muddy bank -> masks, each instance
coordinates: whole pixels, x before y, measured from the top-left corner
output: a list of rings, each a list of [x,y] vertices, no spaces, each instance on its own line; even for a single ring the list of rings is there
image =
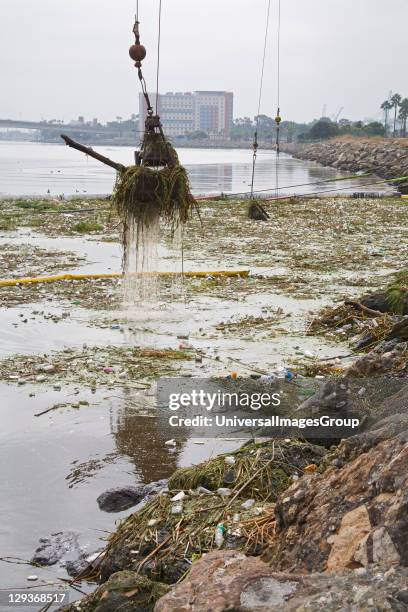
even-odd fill
[[[353,138],[343,138],[339,139],[332,139],[324,142],[304,144],[296,143],[285,143],[281,144],[282,151],[290,154],[299,159],[315,161],[323,165],[353,172],[363,171],[370,172],[387,179],[408,176],[408,139],[392,139],[370,138],[365,139]]]

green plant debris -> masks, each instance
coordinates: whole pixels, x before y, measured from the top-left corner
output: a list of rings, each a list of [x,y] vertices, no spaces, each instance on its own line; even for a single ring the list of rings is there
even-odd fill
[[[12,229],[23,228],[40,228],[42,234],[50,236],[73,235],[80,233],[84,234],[98,231],[103,232],[103,240],[119,240],[119,219],[115,217],[110,209],[110,203],[105,199],[88,198],[88,199],[77,198],[64,201],[54,200],[7,200],[0,202],[0,232]],[[73,228],[84,222],[83,229],[79,232]],[[94,228],[96,222],[100,229]]]
[[[68,305],[96,310],[109,310],[119,308],[121,301],[121,280],[113,278],[92,279],[57,282],[48,284],[20,285],[9,287],[0,287],[0,305],[9,307],[24,304],[37,303],[45,300],[50,303],[55,302],[59,304]],[[14,276],[20,277],[20,273],[15,272]],[[39,275],[43,275],[44,267]]]
[[[98,222],[99,221],[93,220],[87,221],[81,221],[73,226],[72,231],[76,233],[85,234],[96,232],[99,232],[103,230],[103,225]]]
[[[329,307],[322,310],[317,317],[312,320],[308,329],[308,335],[322,334],[331,340],[342,341],[348,340],[354,347],[366,338],[368,343],[363,346],[365,351],[370,350],[387,336],[397,321],[393,315],[385,313],[381,316],[375,317],[370,316],[350,305],[342,305],[333,308]]]
[[[17,229],[17,227],[16,220],[8,216],[4,216],[0,217],[0,231],[13,231]]]
[[[277,308],[272,316],[256,316],[248,315],[241,318],[219,323],[216,327],[217,330],[225,332],[240,333],[247,331],[265,331],[270,330],[283,320],[287,316],[291,316],[285,314],[282,308]]]
[[[267,291],[300,299],[345,297],[384,285],[387,274],[401,268],[408,245],[408,238],[404,229],[408,222],[408,208],[402,199],[394,198],[363,200],[352,200],[344,197],[330,198],[293,199],[263,203],[271,219],[265,223],[250,221],[246,215],[247,203],[228,200],[200,203],[202,223],[195,214],[186,224],[184,234],[184,251],[186,260],[191,258],[196,266],[203,266],[207,269],[243,267],[253,269],[254,275],[248,279],[197,279],[187,284],[190,295],[207,295],[221,299],[241,300],[247,295]],[[81,222],[92,223],[96,220],[102,226],[98,239],[109,241],[120,241],[120,219],[109,201],[102,199],[78,199],[55,203],[56,209],[40,211],[34,208],[21,209],[11,200],[0,203],[0,225],[5,223],[7,234],[14,228],[34,227],[48,236],[77,235],[72,228]],[[171,230],[163,233],[163,242],[169,242]],[[46,201],[39,202],[45,207],[51,204]]]
[[[327,452],[323,448],[300,442],[277,440],[247,445],[229,455],[236,461],[231,467],[226,461],[226,455],[221,455],[196,467],[178,470],[169,480],[169,492],[158,494],[139,511],[131,515],[121,523],[116,533],[111,536],[106,552],[106,558],[102,567],[119,566],[147,574],[150,578],[166,582],[177,581],[177,574],[189,567],[184,560],[192,560],[215,547],[215,527],[221,522],[225,530],[225,547],[233,543],[233,547],[258,555],[267,543],[274,525],[273,509],[275,500],[291,483],[294,477],[302,474],[304,468],[312,463],[319,464]],[[174,513],[175,501],[171,499],[181,490],[184,494],[181,513]],[[235,471],[236,477],[232,484],[226,485],[224,479],[226,471]],[[217,492],[217,487],[230,488],[230,495],[225,496]],[[241,505],[250,499],[254,501],[247,507]],[[212,487],[206,493],[198,487]]]
[[[112,200],[113,209],[121,220],[124,271],[128,271],[129,261],[129,253],[134,248],[139,249],[143,241],[147,239],[146,234],[151,227],[156,227],[162,221],[169,226],[172,234],[178,226],[184,226],[189,218],[196,203],[190,191],[189,180],[186,170],[177,163],[169,167],[165,167],[159,170],[143,166],[131,166],[118,174]],[[177,159],[175,151],[168,145],[174,153]]]
[[[234,467],[235,477],[234,486],[237,490],[252,476],[257,469],[261,469],[259,475],[246,490],[246,496],[262,501],[275,501],[276,497],[288,486],[288,480],[293,472],[292,469],[285,471],[285,463],[295,464],[303,460],[305,465],[311,462],[310,452],[313,447],[294,442],[284,447],[279,443],[275,461],[271,465],[269,462],[272,457],[273,448],[270,443],[247,446],[232,453],[236,461]],[[220,455],[212,460],[190,468],[181,468],[175,472],[169,481],[169,489],[174,490],[185,490],[194,489],[201,486],[213,491],[225,486],[224,481],[226,474],[230,468],[225,462],[225,455]]]
[[[72,383],[78,384],[95,389],[102,386],[113,388],[118,386],[125,387],[139,381],[146,381],[178,372],[182,363],[191,359],[189,355],[181,351],[123,347],[107,346],[103,347],[87,347],[80,351],[69,349],[44,355],[29,356],[17,355],[0,361],[0,366],[2,373],[2,379],[21,384],[28,383],[34,383],[53,384],[57,381],[65,384]]]
[[[59,205],[55,203],[50,201],[26,200],[15,200],[13,203],[16,208],[36,211],[40,211],[40,212],[53,210],[55,211],[59,209]]]
[[[182,166],[176,165],[172,167],[166,167],[160,170],[154,170],[144,166],[131,166],[123,172],[119,173],[112,201],[114,207],[120,218],[126,220],[130,218],[135,220],[136,224],[142,223],[148,225],[151,215],[155,216],[156,214],[171,226],[180,223],[184,224],[191,216],[192,211],[195,205],[195,201],[191,194],[187,172]]]
[[[34,246],[28,243],[24,244],[3,243],[0,252],[0,268],[3,279],[43,276],[56,273],[58,271],[78,267],[85,261],[85,257],[66,251],[48,250]],[[2,303],[2,288],[0,288],[0,303]]]
[[[99,609],[101,605],[109,609],[121,610],[121,612],[132,612],[136,611],[153,612],[155,603],[169,591],[169,586],[161,583],[149,580],[146,576],[135,574],[137,573],[125,570],[118,572],[111,576],[108,581],[101,586],[93,593],[80,601],[67,607],[64,607],[64,612],[93,612]]]
[[[408,314],[408,270],[403,270],[396,274],[394,280],[386,289],[388,305],[393,313],[403,315]]]

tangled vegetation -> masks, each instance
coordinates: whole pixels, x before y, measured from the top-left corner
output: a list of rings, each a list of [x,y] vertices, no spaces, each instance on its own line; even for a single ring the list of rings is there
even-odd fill
[[[100,570],[99,579],[105,579],[114,572],[126,568],[167,583],[175,582],[188,570],[192,561],[202,554],[220,546],[215,540],[217,526],[222,528],[226,545],[258,555],[273,536],[274,524],[273,508],[277,497],[288,488],[292,481],[313,465],[320,464],[326,452],[323,448],[297,441],[276,440],[257,444],[249,444],[229,455],[222,455],[192,468],[178,469],[169,481],[169,490],[155,496],[140,510],[134,513],[122,522],[118,530],[110,539]],[[181,509],[175,513],[174,506],[179,504]]]
[[[395,279],[387,289],[386,293],[387,295],[387,302],[391,312],[401,315],[407,314],[408,308],[408,270],[406,269],[396,274]]]
[[[174,229],[179,223],[184,224],[190,219],[192,211],[195,205],[195,201],[190,191],[189,179],[186,171],[181,165],[175,165],[157,170],[143,166],[132,166],[119,173],[113,196],[113,204],[120,217],[125,224],[147,225],[158,216]]]

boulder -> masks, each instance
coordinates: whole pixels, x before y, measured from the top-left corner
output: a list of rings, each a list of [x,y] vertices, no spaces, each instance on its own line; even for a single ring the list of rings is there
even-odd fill
[[[336,574],[313,574],[306,576],[302,575],[278,573],[258,558],[248,557],[235,551],[217,551],[205,555],[198,561],[194,563],[188,577],[157,602],[153,612],[225,612],[229,610],[239,612],[285,611],[290,612],[308,610],[312,611],[379,610],[391,609],[400,612],[407,609],[405,605],[407,572],[403,570],[394,570],[386,575],[376,568],[362,571]]]
[[[276,507],[276,539],[266,555],[276,569],[304,572],[343,571],[376,563],[386,568],[395,565],[408,566],[408,413],[407,409],[408,389],[407,385],[392,398],[388,398],[379,409],[379,414],[388,412],[388,416],[375,424],[365,433],[344,440],[330,458],[328,466],[323,473],[304,476],[292,485],[278,500]]]
[[[61,609],[60,612],[112,612],[116,610],[123,612],[148,612],[153,610],[156,601],[162,597],[167,591],[169,587],[158,582],[154,582],[143,576],[139,576],[135,572],[127,571],[122,571],[111,576],[109,580],[98,588],[95,592],[87,596],[81,600]]]
[[[151,483],[146,485],[119,487],[110,489],[100,495],[97,499],[98,506],[102,511],[110,513],[120,512],[128,509],[142,502],[145,502],[151,496],[157,493],[161,490],[165,488],[167,484],[167,480],[163,480]]]
[[[368,308],[379,312],[386,313],[393,313],[392,303],[390,301],[388,293],[384,291],[380,291],[363,297],[361,300],[361,303]],[[402,298],[401,303],[401,310],[400,314],[408,315],[408,290]]]
[[[70,532],[60,532],[52,534],[46,538],[42,538],[39,540],[40,544],[36,550],[32,559],[32,562],[41,566],[51,566],[64,559],[69,554],[74,554],[77,556],[82,554],[78,541],[78,534]]]
[[[396,342],[382,351],[383,345],[377,347],[368,353],[357,359],[346,371],[346,376],[366,379],[371,377],[388,376],[398,374],[402,376],[407,373],[408,350],[408,344],[405,342]]]

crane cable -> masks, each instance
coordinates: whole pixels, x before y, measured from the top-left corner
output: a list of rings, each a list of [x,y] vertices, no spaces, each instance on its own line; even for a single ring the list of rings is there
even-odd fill
[[[160,68],[161,38],[161,28],[162,6],[162,0],[159,0],[158,27],[157,57],[156,82],[156,105],[155,103],[156,116],[158,113],[159,84]],[[142,89],[143,94],[145,98],[149,115],[153,115],[153,107],[150,100],[145,79],[142,72],[141,65],[135,64],[138,68],[138,74]],[[136,36],[136,44],[140,44],[139,33],[139,0],[136,0],[136,12],[134,32]]]
[[[278,195],[279,187],[279,167],[280,145],[280,126],[281,120],[280,111],[280,73],[281,65],[280,67],[281,43],[281,0],[278,0],[278,15],[277,38],[277,113],[275,118],[276,128],[276,152],[275,175],[276,191],[276,195]]]
[[[158,114],[158,110],[159,88],[160,64],[161,40],[161,29],[162,7],[162,0],[159,0],[159,4],[158,27],[158,33],[157,56],[157,62],[156,85],[156,115]]]
[[[258,138],[259,118],[261,106],[262,98],[263,84],[264,74],[266,55],[267,43],[269,30],[270,12],[271,4],[271,0],[268,0],[267,8],[267,12],[265,33],[263,55],[261,72],[259,92],[258,106],[258,110],[256,118],[256,122],[253,145],[253,161],[252,168],[251,191],[251,199],[253,199],[254,189],[255,169],[257,157],[258,143]]]

